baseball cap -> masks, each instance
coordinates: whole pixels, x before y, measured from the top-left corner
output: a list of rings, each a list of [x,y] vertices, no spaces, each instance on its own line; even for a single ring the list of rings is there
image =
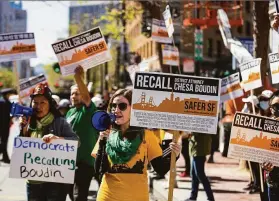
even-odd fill
[[[262,91],[262,92],[259,96],[259,100],[260,98],[265,99],[270,99],[272,97],[273,93],[271,90],[266,90]]]
[[[103,105],[103,100],[99,97],[98,96],[96,97],[96,96],[91,99],[93,103],[94,103],[96,107],[102,107]]]
[[[62,99],[58,104],[58,109],[63,108],[69,108],[71,104],[69,100],[67,99]]]
[[[244,98],[241,100],[245,103],[254,103],[254,105],[258,105],[259,103],[259,102],[258,98],[254,95],[250,95],[249,97],[245,98]]]
[[[52,95],[52,97],[55,101],[57,105],[58,105],[60,101],[60,97],[57,95]]]

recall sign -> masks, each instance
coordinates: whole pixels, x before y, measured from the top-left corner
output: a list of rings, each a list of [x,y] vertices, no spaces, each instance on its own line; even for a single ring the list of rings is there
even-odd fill
[[[41,181],[73,184],[76,166],[77,145],[78,141],[64,140],[59,140],[61,139],[54,140],[50,143],[44,143],[42,139],[34,138],[21,137],[17,137],[14,141],[13,153],[11,160],[10,175],[9,173],[10,178],[19,178],[37,181]]]
[[[279,166],[279,121],[261,116],[254,115],[242,113],[236,113],[234,119],[233,126],[231,132],[230,142],[229,146],[228,157],[261,163],[266,162],[271,162],[275,166]]]
[[[221,83],[220,79],[190,76],[161,73],[157,73],[137,72],[135,78],[132,101],[131,125],[134,126],[175,130],[215,134],[217,130],[220,96],[220,87]]]

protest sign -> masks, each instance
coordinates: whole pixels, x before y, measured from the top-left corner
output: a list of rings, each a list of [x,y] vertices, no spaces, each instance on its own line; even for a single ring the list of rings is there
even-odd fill
[[[166,28],[168,32],[168,36],[171,37],[172,37],[172,36],[174,32],[174,28],[172,19],[170,11],[169,5],[167,5],[165,11],[163,12],[163,16],[165,23]]]
[[[170,45],[162,45],[162,49],[163,63],[164,64],[166,65],[179,66],[179,53],[178,48]]]
[[[239,73],[235,73],[222,79],[221,86],[221,102],[224,102],[228,100],[233,99],[240,97],[244,95],[243,90],[240,85],[240,78]]]
[[[243,87],[246,92],[250,90],[252,90],[258,88],[262,86],[261,75],[260,67],[261,65],[261,58],[256,58],[258,59],[254,59],[241,64],[240,65],[239,67],[241,72]]]
[[[19,95],[21,99],[25,99],[29,97],[33,92],[33,90],[36,86],[37,85],[41,83],[47,85],[47,81],[45,75],[41,74],[41,75],[36,76],[24,81],[20,83],[20,91]]]
[[[232,158],[261,163],[266,162],[271,162],[275,166],[279,166],[279,121],[261,116],[254,115],[242,113],[236,113],[234,119],[233,126],[231,132],[230,142],[228,154],[228,157]]]
[[[19,178],[37,181],[41,181],[61,183],[66,183],[73,184],[76,166],[77,145],[77,141],[66,140],[62,140],[58,139],[54,140],[50,143],[44,143],[42,139],[37,138],[17,137],[14,141],[13,152],[11,160],[10,173],[10,178]]]
[[[279,83],[279,54],[277,53],[272,53],[270,54],[269,55],[270,67],[272,82],[272,84],[276,84]]]
[[[225,46],[228,48],[228,39],[231,39],[232,37],[232,36],[230,28],[231,29],[230,23],[228,17],[226,13],[223,9],[218,9],[217,14],[217,20],[219,25],[219,29]]]
[[[162,20],[152,19],[152,40],[161,43],[172,43],[172,38],[168,36],[168,32],[166,26],[165,27],[165,22]]]
[[[161,73],[156,73],[138,72],[137,71],[133,90],[131,120],[130,123],[133,126],[156,128],[194,132],[209,133],[216,134],[217,129],[220,94],[220,79],[190,76]]]
[[[0,62],[5,62],[9,61],[22,60],[33,58],[36,58],[36,51],[34,34],[32,33],[12,33],[8,34],[1,34],[0,37]]]
[[[80,65],[85,69],[88,69],[111,60],[112,59],[111,55],[104,38],[99,27],[92,29],[62,41],[52,44],[53,49],[58,59],[61,70],[62,75],[67,75],[74,74],[74,71],[77,66]]]
[[[193,59],[184,59],[183,62],[183,72],[186,73],[194,73],[195,71],[195,63]]]

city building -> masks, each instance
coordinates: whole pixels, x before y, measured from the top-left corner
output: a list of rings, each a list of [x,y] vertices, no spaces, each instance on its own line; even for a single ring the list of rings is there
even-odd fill
[[[22,1],[0,1],[0,11],[1,15],[0,20],[0,34],[9,33],[22,32],[26,32],[27,30],[27,11],[22,9]],[[32,67],[31,69],[29,60],[24,60],[20,61],[17,61],[18,70],[19,76],[19,78],[23,78],[30,77],[32,73]],[[5,62],[1,63],[2,68],[3,67],[11,68],[13,64],[11,63],[13,62]]]

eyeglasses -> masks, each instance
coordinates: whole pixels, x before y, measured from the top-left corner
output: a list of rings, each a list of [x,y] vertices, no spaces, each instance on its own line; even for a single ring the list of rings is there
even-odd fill
[[[276,104],[271,105],[271,108],[275,110],[279,110],[279,103],[274,103]]]
[[[126,104],[128,103],[121,103],[117,104],[115,103],[111,103],[110,108],[111,106],[111,110],[114,110],[118,107],[121,111],[125,111],[126,110],[128,105]]]

